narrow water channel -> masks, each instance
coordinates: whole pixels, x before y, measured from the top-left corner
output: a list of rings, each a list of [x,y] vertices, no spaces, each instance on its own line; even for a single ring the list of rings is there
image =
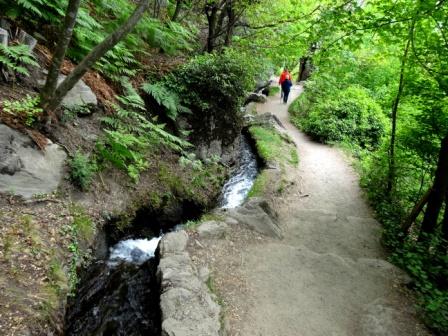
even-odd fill
[[[127,238],[110,246],[107,259],[96,260],[86,271],[75,297],[70,299],[66,314],[65,329],[65,335],[88,336],[144,336],[160,336],[160,325],[159,288],[155,275],[158,263],[155,252],[161,237],[145,237]],[[241,146],[241,153],[238,167],[223,187],[218,206],[222,208],[233,208],[242,204],[253,184],[258,172],[257,158],[247,138],[242,135]]]
[[[228,180],[223,187],[219,205],[222,208],[235,208],[243,203],[252,187],[259,170],[257,157],[254,152],[246,136],[242,136],[241,141],[241,150],[240,161],[237,169]]]

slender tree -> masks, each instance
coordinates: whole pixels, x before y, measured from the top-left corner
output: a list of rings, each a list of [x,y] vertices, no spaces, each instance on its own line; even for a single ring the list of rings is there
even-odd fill
[[[58,87],[54,87],[53,79],[50,79],[52,82],[45,85],[46,89],[41,92],[41,106],[50,117],[61,103],[65,96],[91,67],[108,51],[112,48],[132,30],[141,18],[149,6],[149,0],[141,0],[132,15],[119,27],[88,53],[83,59],[61,83]],[[61,62],[60,57],[53,59],[53,62],[60,62],[59,66],[51,64],[50,69],[55,68],[59,72]],[[68,6],[67,16],[73,17],[76,13],[68,11],[76,8]],[[65,45],[64,51],[59,52],[64,55],[69,43]],[[72,20],[66,20],[65,23],[72,24]],[[64,31],[69,30],[65,26]],[[64,33],[64,36],[68,35],[68,33]],[[78,1],[78,8],[79,10],[79,0]],[[75,0],[70,1],[75,3]],[[50,118],[47,119],[51,122]],[[56,80],[57,83],[57,75]]]
[[[184,4],[185,0],[176,0],[176,4],[174,12],[171,18],[171,21],[177,21],[181,12],[182,6]]]
[[[59,72],[72,36],[80,4],[80,0],[70,0],[67,7],[66,13],[61,31],[61,37],[57,44],[49,69],[45,84],[41,91],[41,102],[43,102],[42,106],[47,110],[46,102],[50,101],[57,87]]]
[[[387,189],[386,189],[388,197],[390,197],[393,187],[395,179],[396,173],[395,155],[396,137],[397,116],[400,100],[403,92],[404,84],[404,75],[410,44],[410,40],[409,37],[405,44],[401,62],[398,90],[393,103],[392,108],[392,125],[390,146],[389,153],[389,167],[387,183]]]
[[[207,19],[208,25],[208,33],[207,38],[206,51],[210,53],[214,50],[218,27],[217,26],[220,21],[218,15],[222,10],[225,4],[226,4],[226,0],[223,0],[219,2],[210,2],[205,5],[204,10]]]

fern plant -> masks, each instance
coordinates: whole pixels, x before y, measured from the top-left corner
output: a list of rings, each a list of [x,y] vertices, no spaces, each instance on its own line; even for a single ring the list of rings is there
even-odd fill
[[[15,75],[18,74],[29,76],[29,73],[26,66],[34,66],[38,67],[39,65],[36,60],[30,49],[27,45],[22,44],[6,46],[7,45],[0,44],[0,66],[14,73]]]
[[[114,104],[115,115],[111,117],[104,117],[102,120],[108,128],[105,131],[105,137],[98,143],[97,147],[101,156],[121,170],[126,171],[134,182],[138,181],[140,173],[147,168],[149,164],[146,158],[146,153],[151,147],[163,144],[176,151],[182,151],[191,144],[165,131],[162,125],[154,123],[147,118],[147,113],[143,99],[139,95],[129,82],[125,81],[122,84],[125,90],[125,95],[116,97],[119,104]]]
[[[149,146],[149,144],[143,136],[137,136],[131,133],[124,133],[117,131],[105,130],[105,138],[103,142],[98,143],[97,147],[101,156],[123,171],[126,171],[130,178],[136,183],[138,182],[140,173],[146,169],[149,164],[145,157],[145,153]]]
[[[152,97],[153,97],[156,102],[165,109],[167,115],[170,119],[175,120],[179,113],[189,113],[192,111],[181,104],[179,97],[174,91],[171,91],[161,83],[152,84],[144,83],[141,88]]]
[[[0,0],[0,8],[6,8],[4,15],[9,18],[14,20],[20,18],[25,21],[36,23],[43,21],[54,24],[59,22],[64,15],[67,4],[67,0],[18,0],[12,1],[4,0]]]
[[[89,156],[79,151],[77,151],[74,155],[68,162],[70,169],[70,175],[71,181],[82,190],[87,191],[93,179],[94,175],[97,170],[97,166],[95,161],[90,159]]]
[[[33,97],[27,95],[26,97],[20,100],[7,100],[3,102],[3,108],[4,112],[8,113],[14,116],[19,118],[24,124],[30,127],[32,126],[34,122],[38,119],[39,115],[43,113],[42,109],[38,107],[39,103],[39,96]]]

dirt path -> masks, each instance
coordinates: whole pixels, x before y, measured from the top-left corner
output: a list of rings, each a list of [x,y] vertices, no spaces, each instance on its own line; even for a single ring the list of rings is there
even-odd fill
[[[385,255],[379,243],[380,225],[373,219],[371,211],[362,197],[357,176],[343,155],[336,149],[311,141],[288,121],[287,106],[281,103],[279,97],[273,97],[265,104],[259,106],[258,113],[271,112],[277,115],[297,145],[300,159],[299,169],[295,172],[297,187],[288,194],[285,204],[279,211],[280,221],[284,230],[284,240],[267,239],[261,243],[251,244],[243,250],[238,270],[248,288],[240,293],[238,300],[246,310],[240,320],[231,320],[231,334],[245,336],[293,336],[428,335],[414,316],[411,302],[403,288],[403,275],[385,260]],[[301,87],[295,86],[291,94],[290,102],[302,91]]]

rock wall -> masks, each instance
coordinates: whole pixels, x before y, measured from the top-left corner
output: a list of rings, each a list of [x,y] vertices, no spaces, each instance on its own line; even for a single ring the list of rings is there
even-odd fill
[[[214,300],[209,292],[205,283],[208,279],[207,272],[200,272],[204,275],[200,277],[192,262],[186,249],[188,238],[188,234],[182,230],[181,231],[173,232],[166,234],[162,239],[159,246],[159,252],[160,262],[158,267],[157,274],[161,287],[161,293],[160,302],[162,318],[162,336],[218,336],[220,332],[220,307]]]

